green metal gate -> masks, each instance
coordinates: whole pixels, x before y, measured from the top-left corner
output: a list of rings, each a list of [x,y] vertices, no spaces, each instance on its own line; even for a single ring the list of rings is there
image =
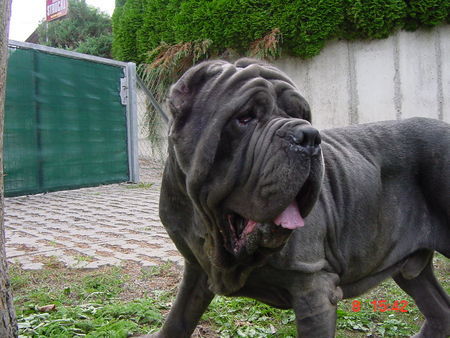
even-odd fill
[[[127,75],[127,64],[123,63],[109,64],[97,62],[102,59],[45,47],[33,48],[22,48],[38,46],[24,43],[19,46],[10,44],[6,92],[4,140],[4,178],[5,196],[13,196],[76,188],[125,181],[137,181],[131,165],[136,165],[130,153],[135,151],[132,147],[130,125],[133,119],[130,115],[132,105],[129,82],[123,80]],[[129,89],[125,93],[121,99],[122,89]]]

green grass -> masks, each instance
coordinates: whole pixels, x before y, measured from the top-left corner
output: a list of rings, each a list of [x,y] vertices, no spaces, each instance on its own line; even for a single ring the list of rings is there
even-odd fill
[[[26,314],[23,313],[19,314],[19,327],[22,335],[40,336],[49,337],[72,337],[76,335],[85,335],[89,337],[126,337],[131,333],[143,333],[150,329],[152,325],[160,325],[162,321],[162,316],[155,308],[153,299],[140,299],[130,303],[122,303],[102,304],[96,303],[79,305],[68,307],[61,307],[54,312],[46,313],[42,313],[32,309]]]
[[[24,271],[16,264],[10,265],[10,278],[13,289],[21,336],[44,337],[127,337],[155,331],[161,326],[174,298],[182,272],[172,264],[167,263],[146,269],[139,266],[108,267],[95,270],[67,269],[55,264],[46,265],[45,269],[37,271]],[[341,301],[338,308],[337,337],[408,337],[419,330],[423,318],[412,300],[392,281],[388,280],[362,297]],[[251,299],[216,297],[202,318],[194,335],[196,337],[296,337],[295,316],[291,310],[278,310]],[[404,300],[409,302],[406,314],[396,311],[374,312],[371,300],[385,300],[389,303]],[[450,291],[449,260],[437,254],[435,260],[436,274],[446,290]],[[353,311],[352,303],[355,299],[360,302],[360,311]],[[46,313],[42,307],[54,303],[55,309]]]
[[[10,278],[15,298],[16,312],[19,325],[20,335],[36,337],[72,337],[81,335],[88,337],[126,337],[133,333],[145,333],[160,326],[163,318],[160,311],[165,308],[157,304],[167,302],[167,296],[163,293],[156,293],[149,297],[143,297],[126,301],[121,297],[131,276],[125,269],[112,267],[98,271],[83,271],[79,276],[75,270],[57,268],[38,271],[25,271],[13,264],[10,269]],[[50,304],[55,305],[55,310],[44,313],[42,307]]]
[[[266,337],[270,336],[283,337],[296,337],[295,317],[292,311],[288,310],[279,310],[266,305],[254,300],[242,298],[234,298],[216,297],[211,304],[208,310],[203,316],[203,320],[209,323],[221,337]]]

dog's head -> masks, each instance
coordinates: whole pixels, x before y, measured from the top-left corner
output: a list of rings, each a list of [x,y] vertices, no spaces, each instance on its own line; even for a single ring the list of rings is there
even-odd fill
[[[170,152],[186,178],[186,191],[210,237],[210,253],[216,266],[226,267],[282,248],[292,231],[301,226],[318,198],[323,172],[323,163],[320,145],[320,135],[310,124],[310,108],[293,83],[284,73],[270,65],[249,59],[242,59],[233,64],[223,61],[207,61],[191,68],[172,86],[169,97],[169,104],[172,116],[169,135]]]

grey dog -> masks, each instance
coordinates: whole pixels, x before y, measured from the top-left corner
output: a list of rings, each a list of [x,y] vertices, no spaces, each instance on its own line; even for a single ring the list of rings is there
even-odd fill
[[[339,300],[360,295],[390,277],[413,298],[426,319],[417,337],[447,337],[450,333],[450,298],[434,277],[432,263],[434,250],[450,258],[450,126],[442,121],[422,118],[357,125],[318,132],[311,124],[310,108],[291,80],[277,68],[254,60],[242,59],[233,64],[223,61],[207,61],[191,68],[170,89],[169,104],[172,116],[169,134],[169,155],[164,172],[160,200],[160,217],[170,236],[185,259],[184,275],[175,301],[157,337],[189,337],[215,294],[250,297],[279,308],[292,308],[295,312],[298,335],[302,337],[334,337],[336,324],[336,307]]]

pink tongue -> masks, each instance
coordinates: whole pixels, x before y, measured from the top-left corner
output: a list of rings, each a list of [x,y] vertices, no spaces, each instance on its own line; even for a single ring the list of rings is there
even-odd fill
[[[304,226],[304,220],[301,215],[295,202],[292,202],[274,221],[275,225],[280,225],[284,228],[291,229],[291,230]]]

